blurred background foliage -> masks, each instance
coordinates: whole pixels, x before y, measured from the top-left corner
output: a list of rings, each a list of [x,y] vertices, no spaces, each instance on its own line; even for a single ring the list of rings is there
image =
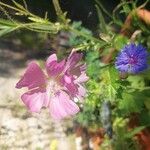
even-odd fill
[[[117,54],[125,44],[132,42],[143,44],[148,50],[150,53],[150,21],[139,16],[137,10],[139,9],[150,10],[150,1],[128,1],[124,0],[120,1],[80,0],[81,1],[69,0],[61,0],[59,6],[56,0],[52,1],[44,0],[32,1],[26,0],[26,2],[21,0],[15,2],[3,0],[0,3],[1,12],[0,27],[0,33],[1,37],[4,41],[9,39],[16,39],[14,43],[27,48],[27,49],[32,48],[31,56],[38,53],[41,58],[41,51],[43,51],[42,55],[46,56],[54,51],[58,54],[60,58],[65,56],[65,54],[70,52],[71,48],[76,48],[84,53],[84,60],[87,65],[87,73],[90,78],[86,86],[87,88],[88,94],[84,102],[78,102],[81,108],[81,112],[76,116],[75,121],[88,130],[94,132],[101,128],[104,128],[103,138],[102,149],[109,149],[111,144],[111,149],[120,150],[120,149],[129,150],[135,150],[142,149],[144,140],[140,137],[144,136],[150,141],[150,134],[149,130],[150,120],[150,73],[148,68],[148,70],[137,75],[127,75],[121,74],[115,69],[114,64],[115,58]],[[144,134],[148,131],[148,135]]]

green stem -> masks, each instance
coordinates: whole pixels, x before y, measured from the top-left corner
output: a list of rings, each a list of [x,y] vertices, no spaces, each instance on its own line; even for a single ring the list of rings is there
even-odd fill
[[[16,11],[20,11],[21,10],[14,7],[1,2],[0,1],[0,5],[1,5],[14,10]]]
[[[0,2],[0,6],[1,4],[3,6],[11,9],[21,13],[25,15],[29,15],[30,16],[38,18],[37,17],[37,16],[31,13],[26,10],[27,11],[24,11],[15,7],[8,5],[2,2]]]
[[[105,14],[112,19],[112,15],[105,9],[103,5],[99,0],[95,0],[95,1]]]
[[[96,38],[81,32],[71,27],[68,27],[69,30],[78,35],[86,38],[87,39],[100,43],[104,44],[102,40]],[[105,42],[105,44],[106,44],[106,43]]]
[[[63,13],[59,4],[59,0],[53,0],[53,4],[57,15],[58,17],[62,15]]]

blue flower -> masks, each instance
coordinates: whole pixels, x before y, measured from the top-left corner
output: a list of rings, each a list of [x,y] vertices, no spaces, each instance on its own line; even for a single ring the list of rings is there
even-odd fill
[[[116,69],[117,69],[121,72],[123,72],[135,74],[140,72],[146,69],[147,69],[148,65],[147,64],[147,60],[148,54],[146,48],[139,44],[140,45],[137,45],[133,43],[132,43],[128,45],[127,45],[122,49],[117,58],[115,64]]]

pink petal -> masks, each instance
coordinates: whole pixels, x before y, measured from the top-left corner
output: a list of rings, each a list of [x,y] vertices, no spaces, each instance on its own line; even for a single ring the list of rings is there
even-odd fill
[[[68,75],[67,73],[62,77],[61,81],[62,85],[67,88],[68,92],[69,91],[71,95],[75,95],[77,92],[78,91],[77,86],[74,82],[74,79],[72,75]]]
[[[88,81],[89,77],[87,76],[85,72],[81,73],[81,74],[75,81],[75,83],[83,83],[87,81]]]
[[[69,70],[66,70],[71,74],[72,74],[76,77],[80,76],[81,74],[80,66],[77,66],[69,68]]]
[[[88,65],[84,64],[80,66],[80,70],[81,72],[85,72],[87,68],[87,66]]]
[[[49,65],[51,62],[56,61],[57,61],[57,57],[56,54],[53,54],[49,56],[46,61],[46,65]]]
[[[49,76],[56,76],[60,74],[63,70],[65,65],[65,60],[62,60],[62,61],[58,63],[57,61],[57,57],[56,54],[52,54],[54,55],[49,56],[46,62],[46,66],[47,72]]]
[[[70,67],[70,70],[72,66],[73,68],[81,59],[82,58],[82,54],[80,53],[75,52],[74,49],[73,49],[67,60],[65,70],[68,70]]]
[[[36,88],[37,87],[44,86],[46,84],[46,80],[45,76],[43,72],[40,68],[35,62],[31,62],[28,66],[26,71],[22,78],[20,80],[16,85],[16,88],[28,87],[28,89]]]
[[[40,111],[42,107],[47,107],[48,105],[48,101],[49,103],[47,96],[46,90],[44,89],[37,89],[35,90],[34,90],[24,93],[21,97],[22,100],[27,107],[31,112],[40,112]]]
[[[55,97],[53,97],[50,101],[50,106],[49,104],[50,112],[51,116],[55,119],[59,119],[58,120],[68,116],[76,114],[78,111],[79,113],[79,107],[71,100],[70,99],[69,95],[66,93],[62,91],[58,92],[60,93],[56,93]]]
[[[79,85],[78,90],[78,95],[80,98],[85,97],[86,93],[86,90],[83,86],[79,84],[78,87]]]
[[[79,76],[84,72],[85,74],[86,68],[86,64],[80,64],[74,67],[69,68],[69,71],[67,71],[74,75],[78,77]]]

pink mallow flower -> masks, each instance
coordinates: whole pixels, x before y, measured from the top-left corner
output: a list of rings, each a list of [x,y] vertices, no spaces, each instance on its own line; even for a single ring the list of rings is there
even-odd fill
[[[41,108],[45,107],[48,108],[51,115],[54,119],[61,119],[65,117],[73,115],[80,111],[78,106],[74,101],[74,99],[79,98],[77,99],[82,100],[86,94],[86,90],[83,85],[88,79],[85,72],[86,68],[86,64],[78,64],[82,57],[82,54],[77,53],[73,50],[69,56],[67,60],[63,60],[60,62],[57,61],[57,57],[55,53],[49,56],[46,62],[46,69],[47,75],[43,72],[39,66],[33,61],[29,64],[26,71],[23,76],[20,80],[16,85],[16,88],[28,87],[28,92],[24,93],[21,97],[21,98],[23,102],[31,112],[35,112],[39,113],[41,109]]]

